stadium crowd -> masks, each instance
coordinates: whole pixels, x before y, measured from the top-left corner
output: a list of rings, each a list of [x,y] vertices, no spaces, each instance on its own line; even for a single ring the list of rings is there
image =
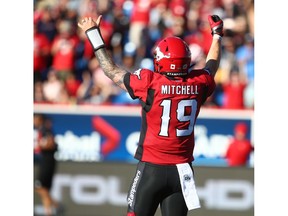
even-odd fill
[[[140,68],[147,68],[153,70],[153,56],[151,50],[157,42],[167,36],[177,36],[185,40],[191,49],[194,68],[201,68],[205,64],[205,60],[212,38],[207,16],[213,14],[219,15],[224,20],[224,32],[221,64],[215,78],[217,85],[216,92],[205,102],[205,107],[236,109],[254,109],[254,0],[249,0],[34,0],[34,85],[34,103],[67,104],[113,104],[134,105],[138,103],[132,100],[125,92],[118,88],[104,75],[94,54],[91,46],[85,35],[77,26],[77,22],[85,16],[94,16],[103,15],[101,26],[102,36],[115,62],[130,71],[134,71]]]

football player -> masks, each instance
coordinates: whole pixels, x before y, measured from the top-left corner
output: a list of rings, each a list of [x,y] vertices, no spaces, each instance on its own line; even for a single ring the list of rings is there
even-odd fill
[[[139,161],[127,198],[128,205],[127,216],[153,216],[160,204],[162,216],[186,216],[188,211],[200,207],[194,180],[192,164],[193,160],[194,138],[194,126],[201,107],[205,101],[213,92],[215,88],[214,77],[218,68],[221,56],[221,39],[223,35],[223,22],[217,15],[207,16],[211,27],[212,41],[211,46],[207,56],[205,68],[196,70],[190,67],[191,61],[191,53],[185,41],[178,37],[167,37],[160,41],[154,49],[154,71],[142,68],[136,71],[127,71],[116,65],[105,48],[105,44],[101,35],[100,26],[102,16],[100,15],[95,22],[91,17],[86,17],[77,24],[85,32],[93,48],[100,65],[106,76],[130,94],[131,98],[140,100],[142,108],[142,119],[141,132],[135,156]]]

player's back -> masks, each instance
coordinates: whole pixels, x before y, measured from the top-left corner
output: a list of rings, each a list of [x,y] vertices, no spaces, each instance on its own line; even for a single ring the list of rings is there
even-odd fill
[[[147,94],[139,99],[143,100],[142,125],[142,132],[139,145],[135,157],[143,161],[152,162],[158,164],[173,164],[193,161],[194,137],[194,125],[201,106],[207,97],[213,92],[215,85],[213,78],[204,70],[195,70],[184,78],[170,78],[160,74],[147,70],[141,70],[141,76],[142,80],[141,85],[147,89]]]

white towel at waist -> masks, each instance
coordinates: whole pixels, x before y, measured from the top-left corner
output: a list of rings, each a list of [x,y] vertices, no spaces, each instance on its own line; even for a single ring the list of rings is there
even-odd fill
[[[189,164],[187,163],[183,163],[181,164],[177,164],[178,173],[179,173],[180,180],[182,191],[188,210],[192,210],[201,207],[199,199],[197,193],[195,184],[194,177],[192,170]]]

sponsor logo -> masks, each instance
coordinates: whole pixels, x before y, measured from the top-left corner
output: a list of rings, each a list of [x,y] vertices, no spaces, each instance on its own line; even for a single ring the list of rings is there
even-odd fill
[[[187,174],[184,175],[184,180],[186,181],[190,181],[191,180],[191,176],[190,176]]]
[[[123,186],[121,186],[121,179],[117,176],[108,176],[106,177],[98,175],[79,175],[57,174],[54,178],[53,186],[51,192],[53,197],[60,202],[68,195],[74,204],[83,205],[99,205],[110,204],[116,206],[127,206],[127,201],[130,206],[132,205],[136,190],[137,184],[141,174],[142,173],[138,170],[134,179],[128,198],[127,197],[127,192],[122,192]],[[202,187],[197,186],[197,192],[199,199],[203,202],[202,206],[207,209],[211,210],[215,209],[219,210],[242,211],[250,210],[254,205],[254,185],[248,180],[207,179]],[[69,189],[67,195],[67,188]]]
[[[77,175],[61,174],[57,174],[53,180],[53,185],[51,193],[55,200],[62,201],[67,195],[67,187],[68,189],[68,195],[72,201],[76,204],[83,205],[102,205],[106,203],[117,206],[126,206],[127,204],[126,197],[128,196],[126,191],[122,193],[120,190],[121,188],[121,182],[118,176],[111,176],[105,177],[97,175]]]
[[[58,151],[56,155],[56,159],[58,160],[65,161],[69,160],[78,161],[99,161],[101,157],[100,151],[101,145],[101,137],[99,133],[95,132],[91,132],[91,134],[89,135],[78,136],[76,135],[71,131],[66,131],[63,135],[58,133],[55,137],[55,139],[58,144]]]
[[[221,179],[217,180],[213,179],[207,179],[203,187],[197,187],[197,192],[200,200],[204,200],[203,201],[205,208],[209,209],[230,210],[239,211],[243,211],[248,210],[254,206],[254,187],[250,181],[244,180],[227,180]]]
[[[134,199],[134,197],[136,190],[137,183],[140,177],[141,173],[141,171],[137,170],[136,176],[135,177],[133,181],[133,182],[129,195],[127,199],[128,205],[132,207]]]
[[[213,134],[210,136],[208,136],[208,130],[205,126],[201,125],[197,125],[194,127],[195,137],[195,143],[194,154],[193,154],[195,158],[203,156],[207,158],[220,158],[225,156],[229,143],[229,142],[232,137],[232,135]],[[133,156],[136,150],[139,140],[140,133],[138,130],[137,132],[133,132],[129,134],[126,140],[126,148],[130,155]]]

